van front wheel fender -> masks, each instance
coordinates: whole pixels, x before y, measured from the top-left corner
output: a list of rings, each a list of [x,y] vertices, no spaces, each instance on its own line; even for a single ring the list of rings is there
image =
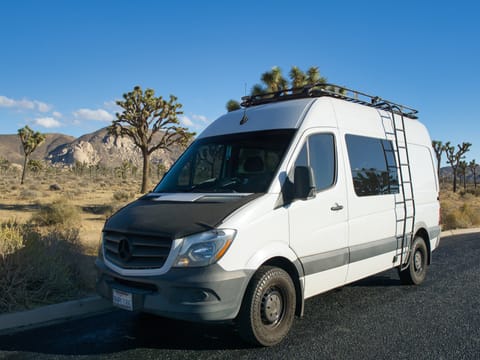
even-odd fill
[[[272,346],[279,343],[288,333],[292,325],[294,319],[296,304],[296,297],[295,288],[292,280],[288,273],[280,268],[269,266],[262,266],[255,274],[247,289],[238,318],[239,333],[244,340],[255,345],[268,346]]]

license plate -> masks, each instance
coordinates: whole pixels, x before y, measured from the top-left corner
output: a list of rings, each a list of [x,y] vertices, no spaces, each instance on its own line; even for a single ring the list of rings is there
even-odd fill
[[[126,310],[133,311],[133,305],[132,294],[130,293],[124,292],[119,290],[113,289],[112,297],[113,299],[113,305]]]

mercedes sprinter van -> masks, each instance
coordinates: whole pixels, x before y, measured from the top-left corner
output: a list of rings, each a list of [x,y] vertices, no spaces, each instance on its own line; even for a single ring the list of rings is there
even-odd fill
[[[359,92],[330,85],[318,85],[243,98],[242,109],[224,114],[204,130],[174,164],[154,190],[121,209],[106,221],[102,234],[102,244],[96,264],[98,271],[97,292],[120,308],[156,314],[169,318],[207,322],[228,321],[236,325],[243,339],[258,345],[270,346],[280,342],[287,334],[296,315],[302,317],[305,299],[383,271],[397,267],[402,283],[419,284],[423,281],[434,250],[440,242],[439,207],[439,188],[431,140],[425,126],[417,120],[416,110]]]

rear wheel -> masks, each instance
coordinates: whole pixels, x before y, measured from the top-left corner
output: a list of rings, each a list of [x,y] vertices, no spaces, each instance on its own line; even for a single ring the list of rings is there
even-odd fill
[[[292,325],[295,313],[296,299],[295,287],[292,280],[288,274],[282,269],[270,266],[266,266],[259,269],[252,279],[245,295],[239,315],[238,320],[239,329],[241,337],[245,340],[256,345],[271,346],[280,342],[288,333]]]
[[[421,284],[424,280],[426,276],[428,263],[428,250],[425,241],[422,237],[418,236],[413,241],[408,267],[404,271],[399,271],[400,279],[403,284],[413,285],[417,285]]]

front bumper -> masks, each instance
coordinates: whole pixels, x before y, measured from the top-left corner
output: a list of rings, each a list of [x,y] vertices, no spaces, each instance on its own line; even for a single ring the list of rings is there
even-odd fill
[[[98,258],[96,264],[98,274],[96,286],[97,292],[103,297],[112,301],[112,290],[115,289],[132,294],[133,310],[151,313],[170,318],[192,321],[221,321],[234,319],[238,314],[245,291],[253,272],[253,270],[226,271],[216,264],[200,268],[173,268],[163,275],[153,276],[121,276],[106,266],[102,259]]]

